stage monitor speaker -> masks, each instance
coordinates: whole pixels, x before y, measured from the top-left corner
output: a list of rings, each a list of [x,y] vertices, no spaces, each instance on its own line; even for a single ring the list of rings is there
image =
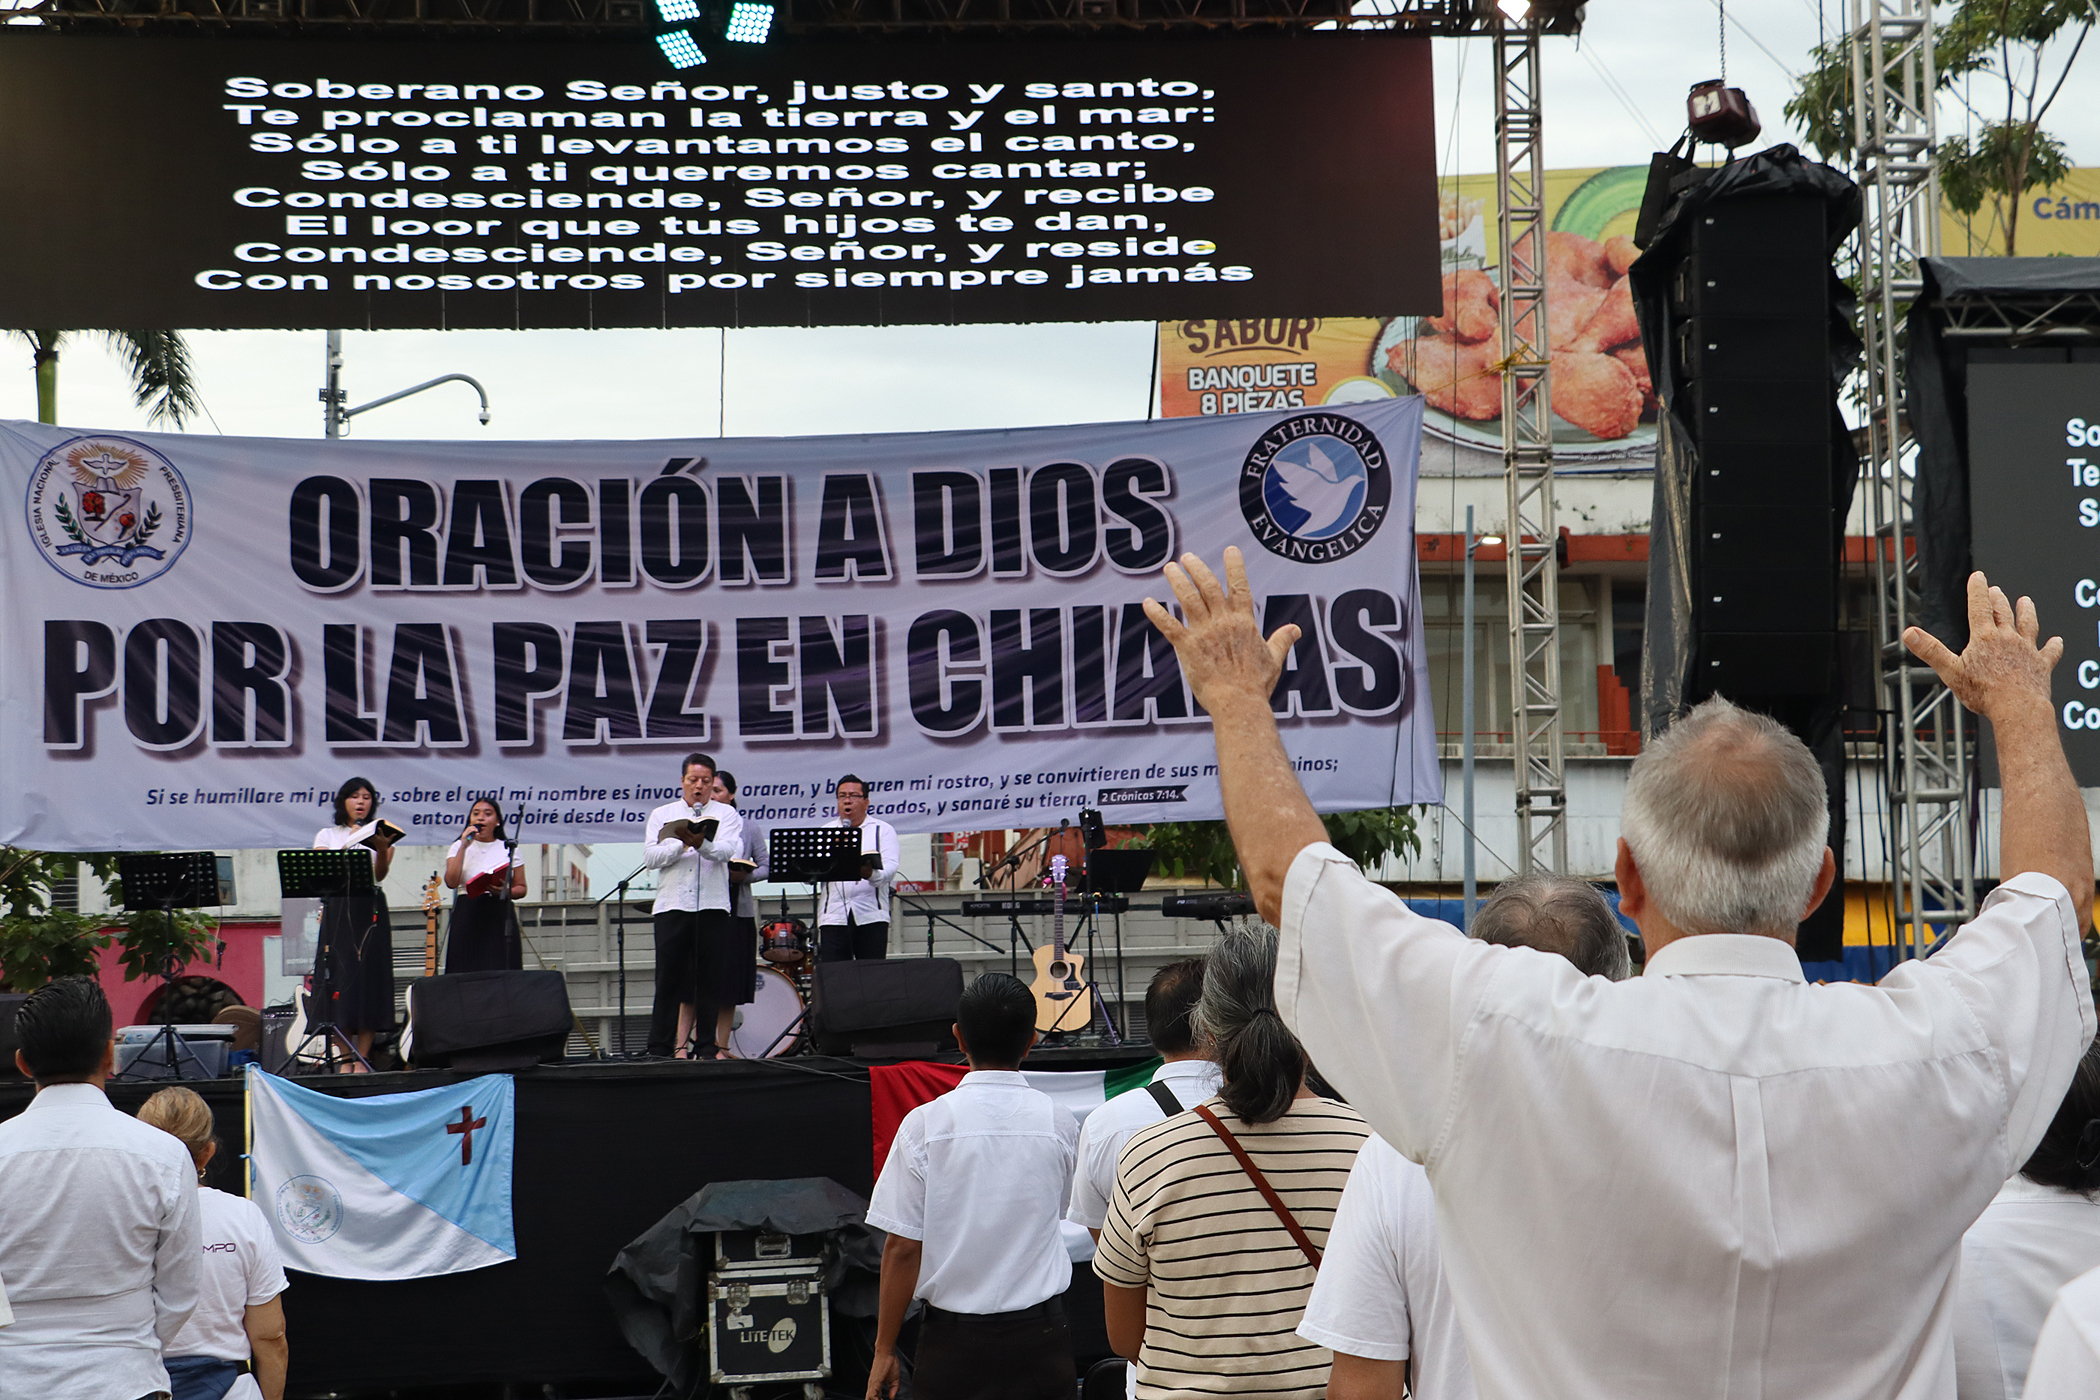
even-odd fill
[[[442,975],[417,980],[410,987],[412,1058],[417,1068],[444,1067],[481,1072],[522,1068],[561,1058],[566,1040],[575,1023],[562,974],[550,971],[484,971]]]
[[[16,1012],[29,994],[0,993],[0,1080],[18,1080],[23,1078],[15,1064],[15,1055],[21,1046],[15,1027]]]
[[[818,963],[814,976],[810,1024],[817,1053],[878,1058],[919,1056],[956,1048],[952,1028],[963,987],[961,963],[948,957]]]

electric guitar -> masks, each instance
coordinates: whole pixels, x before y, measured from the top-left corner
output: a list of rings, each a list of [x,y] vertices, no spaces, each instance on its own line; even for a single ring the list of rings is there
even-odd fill
[[[433,873],[423,890],[422,905],[426,920],[426,940],[424,954],[424,977],[435,977],[438,971],[438,952],[437,917],[440,904],[439,891],[442,883],[438,873]]]
[[[1067,949],[1064,939],[1065,856],[1059,855],[1051,857],[1051,880],[1054,896],[1052,941],[1031,953],[1037,974],[1029,990],[1037,1002],[1036,1029],[1043,1034],[1078,1031],[1089,1025],[1093,1017],[1082,976],[1083,956]]]
[[[434,872],[423,889],[422,906],[426,921],[426,940],[424,954],[424,977],[437,976],[438,960],[437,918],[440,905],[441,876]],[[413,1052],[413,982],[404,992],[404,1023],[397,1042],[397,1053],[404,1067],[410,1063]]]

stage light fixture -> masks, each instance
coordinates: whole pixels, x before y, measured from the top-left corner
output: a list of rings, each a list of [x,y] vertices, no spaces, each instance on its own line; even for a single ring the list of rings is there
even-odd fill
[[[666,58],[674,69],[684,69],[702,65],[707,61],[705,55],[688,32],[684,30],[672,30],[656,35],[656,42]]]
[[[669,25],[682,24],[700,19],[700,6],[697,0],[655,0],[655,8],[660,22]]]
[[[735,0],[729,8],[723,36],[731,42],[759,44],[767,41],[775,19],[775,5],[757,0]]]

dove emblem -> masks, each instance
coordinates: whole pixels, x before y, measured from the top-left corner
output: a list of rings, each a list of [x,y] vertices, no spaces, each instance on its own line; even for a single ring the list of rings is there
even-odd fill
[[[1302,538],[1321,539],[1333,535],[1353,521],[1361,505],[1367,482],[1361,464],[1352,453],[1340,460],[1323,451],[1317,439],[1302,443],[1302,452],[1276,455],[1271,469],[1289,503],[1307,518],[1293,533]]]

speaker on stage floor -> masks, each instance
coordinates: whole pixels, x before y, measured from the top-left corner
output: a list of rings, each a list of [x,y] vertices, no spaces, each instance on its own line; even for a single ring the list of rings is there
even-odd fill
[[[913,958],[819,963],[815,969],[810,1023],[817,1053],[878,1058],[918,1056],[956,1049],[952,1029],[963,986],[961,963],[951,958]]]
[[[556,971],[502,971],[461,972],[419,979],[410,986],[411,1055],[416,1068],[443,1067],[474,1071],[517,1069],[560,1058],[574,1021],[563,977]]]

